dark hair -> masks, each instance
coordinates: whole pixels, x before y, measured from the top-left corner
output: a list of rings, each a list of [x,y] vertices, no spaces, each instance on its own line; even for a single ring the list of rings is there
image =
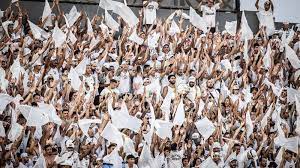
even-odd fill
[[[111,79],[110,82],[113,83],[117,83],[117,80],[113,79]]]
[[[166,150],[170,151],[172,149],[169,147],[165,147],[164,150],[165,152]]]
[[[171,149],[172,151],[177,150],[177,143],[172,143],[171,145]]]
[[[134,158],[132,159],[136,159],[135,158],[132,154],[129,154],[126,158],[126,160]]]
[[[171,74],[168,76],[168,80],[172,79],[170,78],[173,77],[177,77],[173,74]]]

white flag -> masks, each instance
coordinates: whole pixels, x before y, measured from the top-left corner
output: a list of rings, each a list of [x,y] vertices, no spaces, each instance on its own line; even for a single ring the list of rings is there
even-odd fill
[[[235,36],[236,34],[237,25],[237,21],[234,21],[230,22],[226,21],[225,26],[226,31],[232,36]]]
[[[271,66],[271,55],[272,51],[270,46],[270,42],[267,47],[267,51],[263,59],[264,67],[265,69],[269,70]]]
[[[150,168],[151,166],[152,161],[153,159],[151,155],[151,151],[148,145],[149,144],[144,143],[143,146],[143,148],[140,156],[138,162],[138,166],[142,168]]]
[[[48,0],[45,0],[45,4],[42,16],[42,21],[43,21],[49,16],[50,16],[52,11],[50,6]]]
[[[7,94],[1,93],[0,94],[0,114],[2,114],[8,104],[12,102],[14,98]]]
[[[198,120],[195,124],[196,127],[201,135],[203,136],[204,140],[207,140],[214,132],[216,128],[215,127],[213,123],[206,117],[205,117],[202,119]]]
[[[66,34],[59,28],[57,24],[56,24],[54,28],[52,36],[55,43],[55,47],[58,48],[58,47],[62,47],[63,44],[66,40]]]
[[[199,29],[201,29],[205,34],[208,30],[207,29],[207,25],[204,19],[196,13],[196,12],[191,6],[190,9],[190,13],[189,11],[190,19],[191,24]]]
[[[13,123],[12,123],[10,131],[8,134],[8,139],[12,141],[13,142],[21,135],[23,128],[24,127],[19,124],[15,122]]]
[[[86,57],[84,57],[84,59],[74,68],[75,70],[78,74],[80,76],[84,74],[85,74],[86,68],[86,66],[90,63],[90,59]]]
[[[42,111],[49,117],[49,121],[54,123],[58,125],[61,125],[62,123],[62,121],[60,117],[58,116],[55,108],[52,104],[38,103],[38,105],[41,111]]]
[[[72,88],[77,91],[78,91],[82,82],[81,81],[78,74],[73,68],[72,66],[68,75],[68,79],[70,80]]]
[[[266,127],[268,120],[269,115],[270,117],[271,111],[272,113],[273,104],[270,106],[269,107],[266,113],[262,119],[261,124],[261,128],[264,129],[265,125]]]
[[[217,164],[213,161],[211,157],[209,157],[201,163],[200,167],[203,168],[209,168],[207,167],[212,168],[218,168]]]
[[[172,139],[172,130],[173,124],[171,122],[162,120],[155,120],[154,124],[155,130],[156,128],[156,133],[160,138],[165,139],[168,137],[168,138]]]
[[[124,146],[123,145],[123,141],[121,132],[112,124],[109,121],[106,126],[103,131],[102,130],[101,136],[110,142],[115,143],[119,146],[118,147]]]
[[[0,121],[0,137],[4,137],[5,139],[6,136],[4,126],[3,127],[3,123],[4,122]]]
[[[175,118],[174,116],[173,124],[176,125],[180,126],[184,123],[185,119],[185,113],[184,108],[183,99],[181,99],[176,111]]]
[[[246,124],[247,134],[247,138],[249,138],[249,137],[253,132],[253,128],[254,128],[251,118],[249,110],[246,112]]]
[[[173,20],[172,19],[170,30],[169,28],[168,34],[172,36],[178,33],[180,33],[180,29],[176,22]]]
[[[300,67],[300,61],[297,55],[293,49],[288,45],[286,45],[285,48],[286,52],[286,56],[289,61],[294,69],[299,69]]]
[[[87,16],[87,33],[89,36],[93,36],[94,34],[92,26],[89,18]]]
[[[128,39],[140,45],[143,44],[144,40],[144,39],[141,38],[137,35],[136,30],[134,30],[131,35],[130,35]]]
[[[245,40],[245,39],[249,40],[253,39],[253,33],[249,25],[248,24],[247,19],[246,19],[244,11],[243,11],[242,15],[241,24],[241,40]]]
[[[81,12],[78,12],[75,5],[73,5],[73,6],[68,14],[66,14],[66,17],[68,21],[68,23],[70,27],[74,25],[73,24],[77,21],[81,14],[79,13]]]
[[[122,17],[122,18],[129,26],[129,27],[133,28],[134,27],[138,24],[139,20],[130,8],[122,3],[115,3],[113,11],[115,13]]]
[[[88,131],[90,127],[90,126],[92,123],[96,123],[100,124],[101,122],[101,120],[99,119],[80,119],[79,121],[78,119],[78,124],[84,135],[88,136]]]
[[[35,39],[40,39],[41,41],[42,37],[46,39],[49,37],[49,34],[44,30],[28,20],[29,25],[32,33]]]
[[[111,29],[115,31],[119,31],[119,26],[120,26],[118,22],[116,22],[113,18],[108,12],[109,11],[105,10],[105,22],[107,26]]]

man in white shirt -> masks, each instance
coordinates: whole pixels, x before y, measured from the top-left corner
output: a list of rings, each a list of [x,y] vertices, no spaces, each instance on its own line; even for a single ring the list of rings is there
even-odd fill
[[[144,6],[144,13],[143,24],[151,24],[149,25],[153,24],[156,19],[156,11],[158,8],[158,3],[155,1],[145,1],[143,2]]]
[[[118,81],[114,79],[113,78],[110,82],[110,85],[108,87],[104,88],[100,94],[102,96],[106,96],[110,94],[114,94],[112,93],[119,95],[119,90],[117,89],[118,85]]]
[[[201,8],[200,8],[203,13],[203,19],[206,21],[207,27],[212,28],[210,29],[214,32],[215,31],[216,21],[216,12],[221,6],[223,2],[222,1],[222,0],[218,1],[220,2],[215,4],[214,0],[208,0],[207,4],[205,5],[201,5]]]
[[[182,160],[184,152],[184,150],[183,149],[179,151],[177,148],[177,144],[175,143],[174,142],[171,146],[170,158],[169,165],[170,168],[178,168],[182,167]]]
[[[131,154],[126,157],[127,162],[125,166],[125,168],[138,168],[136,164],[135,163],[135,157]]]

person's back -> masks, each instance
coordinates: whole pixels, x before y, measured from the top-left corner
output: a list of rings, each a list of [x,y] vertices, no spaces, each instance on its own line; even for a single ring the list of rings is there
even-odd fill
[[[181,168],[182,166],[183,151],[184,152],[183,150],[178,151],[177,148],[177,144],[175,143],[171,145],[170,159],[169,163],[169,167],[172,168]]]

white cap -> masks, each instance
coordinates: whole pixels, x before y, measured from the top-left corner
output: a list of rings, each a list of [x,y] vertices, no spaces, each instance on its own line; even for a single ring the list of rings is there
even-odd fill
[[[195,82],[196,80],[197,79],[193,76],[189,77],[189,80],[187,81],[191,82]]]
[[[21,155],[21,159],[22,158],[28,157],[28,154],[26,153],[22,153]]]
[[[214,142],[212,147],[214,148],[212,149],[217,148],[221,148],[221,146],[219,142]]]

